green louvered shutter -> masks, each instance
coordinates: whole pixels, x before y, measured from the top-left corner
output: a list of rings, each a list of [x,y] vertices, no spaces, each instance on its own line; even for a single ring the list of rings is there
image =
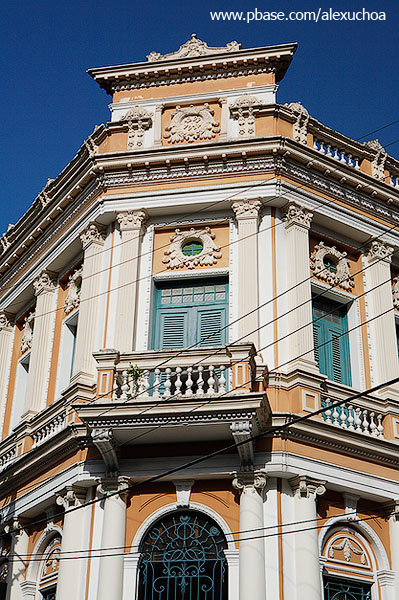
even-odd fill
[[[197,308],[197,345],[202,346],[212,346],[225,344],[226,336],[226,331],[225,327],[226,323],[226,312],[225,307],[217,307],[213,308]]]
[[[183,348],[188,346],[187,338],[188,330],[188,310],[178,310],[168,309],[159,312],[159,340],[157,347],[164,349],[173,348]]]
[[[314,355],[315,361],[319,367],[320,362],[319,357],[319,338],[320,328],[319,324],[314,323],[313,328],[313,333],[314,351]]]

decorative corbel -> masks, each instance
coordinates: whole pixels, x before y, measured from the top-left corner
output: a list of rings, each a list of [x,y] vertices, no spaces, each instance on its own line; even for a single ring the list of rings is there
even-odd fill
[[[95,446],[99,451],[104,461],[107,470],[107,474],[112,475],[119,473],[118,446],[114,439],[112,429],[103,428],[105,429],[95,429],[90,433]]]

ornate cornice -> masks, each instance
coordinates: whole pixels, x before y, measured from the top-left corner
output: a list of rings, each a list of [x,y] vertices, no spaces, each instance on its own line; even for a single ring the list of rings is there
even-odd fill
[[[35,291],[35,295],[37,296],[44,292],[52,292],[56,290],[57,284],[57,278],[56,274],[46,270],[44,270],[33,282],[33,286]]]
[[[244,219],[249,219],[258,218],[260,211],[262,207],[262,201],[259,199],[244,199],[242,200],[236,200],[231,203],[231,207],[234,213],[237,220]]]
[[[83,231],[80,235],[81,242],[84,250],[91,244],[94,243],[99,245],[103,245],[106,239],[105,228],[98,224],[92,221]]]
[[[146,210],[142,209],[141,210],[125,211],[117,213],[117,219],[120,226],[121,231],[129,230],[134,229],[140,229],[145,223],[148,218],[148,214]]]
[[[371,261],[376,260],[380,261],[382,260],[390,262],[392,255],[394,251],[394,248],[378,240],[373,240],[370,244],[367,257]]]
[[[283,220],[285,224],[286,228],[290,227],[294,225],[300,226],[309,229],[311,225],[313,214],[302,206],[294,202],[291,202],[284,207],[284,211]]]

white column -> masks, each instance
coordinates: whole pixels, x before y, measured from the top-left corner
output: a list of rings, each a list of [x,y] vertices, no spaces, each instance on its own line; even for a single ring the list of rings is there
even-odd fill
[[[399,598],[399,500],[394,504],[396,504],[395,509],[391,515],[389,521],[390,543],[391,556],[392,564],[392,570],[394,573],[394,583],[393,587],[394,591],[393,597],[397,599]]]
[[[259,349],[259,308],[258,273],[258,221],[262,203],[259,199],[235,200],[231,205],[234,212],[238,225],[238,279],[239,283],[238,296],[238,335],[242,343],[251,342]]]
[[[29,537],[27,533],[16,518],[11,525],[6,527],[6,532],[11,534],[11,544],[10,553],[12,557],[10,564],[7,582],[7,589],[6,600],[22,600],[23,596],[22,592],[21,585],[25,578],[25,572],[28,561],[27,557]]]
[[[393,303],[390,265],[393,249],[379,241],[375,240],[371,244],[367,257],[368,268],[364,271],[366,282],[366,297],[370,332],[372,340],[371,346],[372,350],[372,370],[373,384],[377,385],[395,377],[399,375],[399,365],[395,323]],[[385,389],[379,393],[383,396],[390,396],[390,390]]]
[[[117,219],[119,223],[121,232],[121,245],[117,307],[117,317],[115,329],[115,347],[121,352],[130,352],[135,348],[134,339],[136,317],[137,295],[139,270],[143,231],[143,225],[147,217],[146,211],[142,210],[123,212],[117,214]]]
[[[81,594],[79,589],[82,560],[83,555],[81,551],[83,547],[83,523],[84,511],[81,507],[86,498],[86,490],[78,488],[74,486],[68,486],[62,494],[58,495],[56,501],[59,506],[63,506],[66,510],[64,517],[60,559],[57,585],[56,600],[77,600]],[[73,507],[78,509],[69,512]]]
[[[122,600],[123,596],[123,577],[124,555],[126,520],[126,503],[128,492],[128,479],[124,477],[119,477],[118,479],[103,479],[98,489],[99,493],[104,495],[104,511],[101,544],[102,551],[100,561],[97,600]],[[119,492],[111,496],[108,496],[114,492]]]
[[[84,251],[84,259],[80,300],[79,319],[78,323],[73,375],[73,381],[79,380],[84,383],[92,384],[96,373],[96,365],[92,353],[97,350],[96,343],[99,322],[98,317],[98,307],[102,273],[103,251],[105,236],[103,229],[97,223],[91,223],[82,233],[80,237]]]
[[[47,388],[51,348],[53,335],[52,324],[55,318],[56,298],[55,291],[57,287],[57,283],[53,273],[43,271],[38,278],[34,280],[33,284],[37,298],[36,303],[30,361],[29,368],[29,372],[27,385],[23,418],[25,418],[35,414],[45,407],[45,396]]]
[[[297,532],[295,535],[296,583],[298,594],[298,599],[306,598],[306,600],[321,600],[322,596],[321,573],[319,551],[317,522],[316,497],[325,493],[326,489],[323,482],[316,481],[311,479],[306,476],[298,476],[290,481],[294,492],[295,506],[295,519]]]
[[[10,359],[13,334],[13,325],[11,321],[11,317],[5,313],[0,313],[0,430],[2,430],[5,409],[7,389],[7,384],[10,366]]]
[[[264,540],[262,536],[263,532],[263,489],[266,484],[266,475],[261,472],[240,472],[233,481],[233,488],[240,490],[239,563],[239,600],[265,600],[266,593]]]
[[[312,214],[296,203],[291,202],[285,208],[283,219],[285,223],[286,241],[287,289],[292,290],[285,294],[286,302],[286,310],[290,312],[287,317],[288,349],[288,355],[283,362],[290,361],[289,369],[304,368],[319,373],[314,360],[310,270],[309,253],[309,231],[311,223]]]

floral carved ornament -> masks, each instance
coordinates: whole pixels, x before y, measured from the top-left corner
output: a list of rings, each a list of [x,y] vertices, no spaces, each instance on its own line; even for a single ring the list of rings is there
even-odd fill
[[[206,140],[214,138],[216,134],[220,132],[219,124],[214,118],[214,112],[206,102],[203,106],[197,106],[191,105],[187,107],[176,106],[176,111],[172,113],[171,124],[165,127],[165,131],[164,138],[172,143],[181,142],[194,142],[200,140]]]
[[[348,291],[350,291],[354,286],[353,276],[351,274],[349,268],[349,262],[346,258],[346,252],[339,252],[335,246],[326,246],[322,240],[314,248],[310,258],[310,267],[314,275],[332,285],[337,285]],[[335,263],[335,272],[331,270],[326,266],[325,261],[326,258],[331,260],[334,265]]]
[[[169,247],[164,251],[164,255],[162,261],[170,269],[186,267],[192,269],[198,266],[211,266],[217,263],[217,260],[221,258],[222,254],[219,247],[214,243],[215,235],[208,226],[203,229],[199,230],[192,228],[188,231],[182,233],[180,229],[176,229],[174,234],[170,237],[171,243]],[[182,250],[184,245],[190,242],[198,242],[202,245],[202,249],[200,253],[195,255],[185,255]]]
[[[74,272],[69,278],[67,295],[65,300],[64,309],[65,314],[69,314],[73,309],[78,307],[80,303],[80,289],[82,278],[82,274],[83,268],[81,267],[75,270]]]

